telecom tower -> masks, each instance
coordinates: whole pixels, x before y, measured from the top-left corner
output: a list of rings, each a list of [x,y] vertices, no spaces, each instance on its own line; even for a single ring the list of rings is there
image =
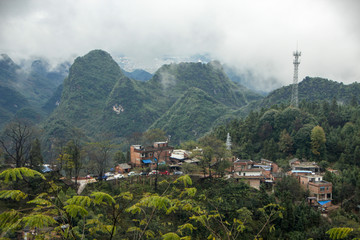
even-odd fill
[[[296,50],[293,54],[294,58],[293,65],[294,63],[294,70],[293,83],[292,90],[291,103],[290,105],[294,107],[298,107],[298,67],[300,63],[299,57],[301,56],[301,52],[300,52]]]

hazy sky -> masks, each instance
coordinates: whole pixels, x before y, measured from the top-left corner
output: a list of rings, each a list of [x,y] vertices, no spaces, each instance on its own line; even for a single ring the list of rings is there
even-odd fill
[[[104,49],[114,56],[124,55],[143,62],[151,62],[155,57],[170,56],[184,56],[208,53],[212,58],[235,67],[240,71],[251,70],[255,72],[255,80],[263,89],[268,90],[278,84],[288,84],[292,83],[293,63],[292,52],[297,48],[302,51],[301,63],[299,69],[299,79],[309,76],[319,76],[346,83],[360,81],[360,13],[360,1],[355,0],[222,0],[113,0],[0,0],[0,53],[6,53],[16,61],[21,58],[33,56],[45,57],[54,62],[71,59],[95,49]],[[277,83],[273,83],[270,79],[276,79]]]

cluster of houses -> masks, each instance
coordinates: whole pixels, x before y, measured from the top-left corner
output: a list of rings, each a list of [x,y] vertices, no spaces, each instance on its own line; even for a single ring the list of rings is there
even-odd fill
[[[291,171],[284,173],[276,163],[262,158],[259,163],[248,159],[232,159],[233,164],[229,170],[230,174],[229,177],[247,182],[252,187],[259,189],[261,184],[274,185],[280,179],[286,175],[295,177],[303,188],[304,190],[308,190],[310,195],[308,199],[309,203],[316,206],[327,207],[331,205],[332,195],[332,183],[323,180],[321,169],[315,162],[306,162],[295,158],[289,161]],[[200,160],[191,158],[191,152],[185,150],[177,149],[168,145],[168,142],[154,142],[153,146],[132,145],[130,148],[130,154],[131,162],[128,164],[120,164],[114,169],[118,172],[129,172],[131,168],[137,167],[146,168],[151,170],[156,168],[156,165],[166,164],[172,171],[181,170],[181,165],[185,163],[198,164]]]

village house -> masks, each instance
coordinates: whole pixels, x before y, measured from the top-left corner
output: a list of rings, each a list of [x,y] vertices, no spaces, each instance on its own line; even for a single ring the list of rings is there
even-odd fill
[[[320,167],[314,162],[301,162],[301,161],[297,159],[292,159],[294,160],[290,160],[289,163],[292,170],[293,171],[303,171],[312,172],[317,174],[320,173]]]
[[[318,204],[323,207],[327,207],[331,205],[332,195],[332,183],[327,181],[323,180],[323,176],[319,175],[321,168],[314,162],[309,162],[305,161],[303,162],[296,158],[289,161],[289,164],[291,167],[293,169],[286,174],[297,178],[300,184],[304,189],[309,191],[310,195],[308,199],[310,204]]]
[[[130,172],[131,168],[131,166],[129,164],[125,163],[120,163],[122,164],[118,164],[115,168],[115,172],[120,173],[126,173]]]
[[[177,149],[173,150],[170,156],[170,161],[174,163],[183,162],[188,159],[190,158],[191,152],[181,149]]]
[[[170,146],[168,146],[168,142],[153,142],[155,143],[151,146],[147,146],[145,147],[141,145],[133,145],[130,147],[130,151],[131,165],[134,167],[147,167],[154,168],[152,167],[156,165],[156,162],[169,164],[170,160],[170,156],[174,148]]]
[[[237,159],[233,164],[233,178],[238,179],[242,179],[247,182],[250,186],[260,190],[260,184],[264,183],[269,184],[274,184],[274,179],[272,174],[278,172],[278,166],[271,161],[264,159],[263,158],[259,164],[251,160],[243,160]]]
[[[324,207],[327,207],[331,205],[332,195],[332,183],[330,182],[325,181],[321,175],[307,175],[305,176],[300,176],[300,183],[303,188],[309,190],[311,198],[312,197],[314,197],[319,204]]]

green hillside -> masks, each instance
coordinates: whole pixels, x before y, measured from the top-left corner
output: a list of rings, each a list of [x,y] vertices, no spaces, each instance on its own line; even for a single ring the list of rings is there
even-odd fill
[[[348,85],[330,80],[322,78],[317,78],[307,77],[299,83],[298,88],[298,94],[299,102],[303,101],[303,100],[307,101],[324,100],[331,101],[334,97],[340,102],[349,103],[353,97],[360,96],[360,83],[355,83]],[[292,91],[292,85],[288,85],[278,89],[272,92],[265,98],[260,102],[259,106],[264,107],[268,107],[275,104],[286,103],[284,104],[290,103]]]
[[[64,82],[61,100],[60,104],[54,113],[59,119],[64,118],[76,127],[80,127],[89,132],[94,132],[94,123],[96,123],[101,115],[104,104],[108,96],[112,90],[119,77],[122,76],[121,70],[108,53],[100,50],[95,50],[82,57],[78,57],[70,69],[68,78],[66,78]]]
[[[231,109],[218,101],[202,90],[194,87],[192,87],[185,92],[175,103],[171,108],[156,121],[152,124],[151,128],[159,128],[164,130],[167,134],[171,135],[171,142],[179,142],[184,140],[195,139],[201,136],[210,130],[213,125],[214,121],[227,113],[231,111]]]
[[[61,96],[63,88],[63,84],[60,84],[57,88],[53,94],[50,99],[48,99],[46,103],[42,106],[42,110],[43,110],[48,113],[50,113],[59,105],[61,98]]]
[[[101,50],[94,50],[82,57],[78,57],[70,69],[68,77],[64,81],[61,97],[59,100],[60,86],[53,96],[43,107],[48,113],[55,109],[45,124],[47,138],[56,138],[55,133],[61,136],[68,137],[73,133],[80,131],[87,136],[92,138],[101,135],[106,134],[112,138],[124,138],[136,132],[144,132],[151,127],[157,127],[163,129],[177,141],[182,141],[199,137],[210,130],[215,125],[235,116],[232,114],[250,102],[261,98],[261,96],[230,80],[227,76],[218,62],[212,62],[207,64],[197,63],[185,63],[165,65],[160,68],[149,81],[135,80],[127,77],[108,53]],[[74,131],[69,131],[65,126],[69,126]],[[56,108],[56,102],[60,104]]]
[[[146,88],[143,83],[134,80],[124,76],[117,81],[107,100],[102,114],[101,123],[101,129],[108,131],[118,137],[123,137],[135,132],[144,132],[163,112],[167,110],[166,99],[163,97],[161,92],[153,92],[152,89]]]
[[[249,101],[262,98],[261,96],[254,93],[248,96],[240,87],[229,79],[223,70],[221,64],[215,61],[207,64],[199,63],[185,63],[165,65],[160,68],[154,75],[154,77],[148,82],[162,89],[171,101],[175,101],[187,90],[192,87],[195,87],[201,89],[220,102],[228,106],[238,107],[246,105]]]

